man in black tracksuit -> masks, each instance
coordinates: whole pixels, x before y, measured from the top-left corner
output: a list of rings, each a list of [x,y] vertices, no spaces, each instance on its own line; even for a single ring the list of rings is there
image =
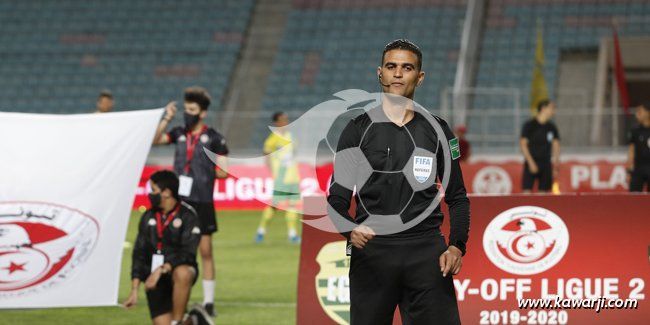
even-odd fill
[[[196,254],[201,234],[198,218],[194,209],[188,204],[181,201],[178,196],[178,179],[172,171],[159,171],[152,175],[150,181],[152,191],[149,195],[152,207],[143,214],[139,223],[138,234],[134,245],[132,259],[132,286],[130,295],[124,303],[125,307],[129,308],[136,305],[140,283],[145,282],[146,294],[151,318],[154,324],[180,324],[184,316],[191,289],[197,278],[198,270],[196,259]],[[200,311],[204,324],[209,317],[205,311]]]
[[[433,126],[424,115],[402,105],[411,101],[393,101],[388,98],[395,94],[412,100],[415,89],[423,80],[424,74],[421,70],[421,52],[417,46],[406,40],[396,40],[386,45],[382,58],[382,66],[378,68],[378,78],[385,94],[381,105],[353,119],[342,132],[338,144],[337,153],[356,146],[361,149],[373,170],[388,173],[373,173],[353,197],[357,205],[355,218],[350,218],[348,212],[353,191],[333,178],[327,203],[339,214],[357,225],[378,215],[394,215],[404,223],[408,223],[429,207],[438,193],[435,181],[436,174],[441,180],[446,165],[441,143],[448,142],[452,148],[449,181],[445,188],[445,199],[450,209],[451,231],[448,246],[439,228],[444,218],[439,206],[421,222],[408,229],[395,233],[376,234],[370,226],[360,225],[350,232],[343,232],[352,246],[350,272],[351,324],[391,324],[395,308],[399,306],[403,324],[456,324],[460,323],[452,275],[460,271],[469,229],[469,204],[458,160],[460,155],[452,131],[441,118],[428,116],[441,126],[446,138],[439,138]],[[410,167],[411,156],[426,163],[422,170],[436,162],[437,169],[416,175],[416,166]],[[429,186],[414,192],[407,175],[397,172],[412,173]],[[420,151],[414,152],[416,146]]]
[[[629,178],[629,188],[630,192],[643,192],[646,186],[646,191],[650,192],[650,103],[645,103],[636,107],[636,117],[639,125],[630,131],[628,142],[628,163],[627,163]]]

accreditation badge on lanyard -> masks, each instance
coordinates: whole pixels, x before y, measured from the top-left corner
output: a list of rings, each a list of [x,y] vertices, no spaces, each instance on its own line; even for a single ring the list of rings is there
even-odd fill
[[[194,154],[195,149],[201,135],[208,127],[204,125],[200,132],[196,135],[192,135],[191,131],[186,134],[186,160],[184,168],[184,175],[179,175],[179,187],[178,191],[179,195],[185,197],[189,197],[191,193],[193,182],[193,178],[188,176],[190,172],[191,164]]]
[[[162,213],[158,212],[156,214],[156,230],[157,240],[156,249],[157,249],[156,253],[152,255],[151,272],[154,272],[158,268],[164,264],[164,255],[162,254],[162,250],[163,246],[162,241],[164,231],[169,225],[172,221],[176,215],[180,207],[180,203],[166,218],[163,223]]]

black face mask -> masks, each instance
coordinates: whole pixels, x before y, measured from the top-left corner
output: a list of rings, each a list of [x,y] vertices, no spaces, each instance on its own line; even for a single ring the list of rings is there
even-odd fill
[[[186,112],[184,114],[184,121],[186,129],[190,129],[194,127],[199,121],[200,117],[199,118],[199,114],[194,115]]]
[[[149,193],[148,196],[150,202],[153,209],[160,209],[161,199],[161,194],[159,193],[153,194],[155,193]]]

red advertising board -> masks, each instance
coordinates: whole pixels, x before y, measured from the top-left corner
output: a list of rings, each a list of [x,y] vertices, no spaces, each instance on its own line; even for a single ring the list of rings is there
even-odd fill
[[[650,196],[624,194],[583,195],[512,196],[471,196],[471,231],[462,270],[454,279],[462,323],[467,324],[650,324],[650,309],[647,285],[650,281]],[[304,225],[299,275],[297,324],[346,324],[349,320],[349,281],[347,275],[349,260],[345,255],[343,237]],[[598,312],[594,309],[520,309],[517,304],[518,299],[557,299],[605,298],[610,299],[637,299],[637,309],[605,309]],[[324,209],[323,197],[304,202],[306,209],[315,215]],[[315,219],[320,216],[304,216]]]
[[[229,171],[233,176],[223,179],[219,179],[215,181],[214,197],[215,206],[219,209],[263,209],[270,200],[273,189],[273,180],[267,168],[262,165],[237,165],[229,167]],[[300,164],[299,169],[301,176],[300,188],[303,196],[315,195],[321,192],[316,174],[313,168],[306,164]],[[147,182],[151,174],[158,170],[165,169],[172,169],[172,166],[155,166],[149,165],[144,168],[136,193],[136,197],[134,201],[134,209],[143,206],[148,206],[148,201],[146,193]]]
[[[584,162],[572,160],[561,163],[557,182],[561,193],[613,192],[627,192],[626,171],[624,163],[616,163],[605,161]],[[521,188],[523,165],[520,161],[511,160],[497,163],[491,162],[483,162],[463,163],[462,168],[466,186],[469,193],[484,194],[503,194],[522,193]]]
[[[240,165],[230,167],[230,172],[237,177],[217,180],[215,184],[214,200],[217,209],[262,209],[270,199],[273,185],[273,181],[266,167],[262,165]],[[574,160],[562,163],[558,181],[561,193],[620,192],[627,192],[625,180],[626,174],[624,164],[604,161],[586,162]],[[466,186],[469,193],[484,194],[504,194],[521,193],[521,184],[522,164],[514,159],[502,162],[483,162],[463,163],[462,168]],[[332,172],[332,164],[327,164],[314,168],[307,164],[300,164],[301,184],[302,196],[314,195],[326,191],[329,178]],[[146,166],[142,174],[134,203],[135,208],[148,205],[146,195],[146,181],[153,172],[160,169],[171,169],[171,166]]]

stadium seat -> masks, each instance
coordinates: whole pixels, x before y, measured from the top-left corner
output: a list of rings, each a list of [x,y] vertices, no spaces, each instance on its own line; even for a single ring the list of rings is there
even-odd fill
[[[273,72],[282,71],[282,87],[273,87],[273,80],[267,89],[262,108],[268,112],[279,109],[307,110],[314,105],[330,98],[332,93],[347,88],[358,88],[373,91],[378,90],[374,70],[380,59],[380,51],[389,40],[406,37],[417,43],[425,52],[423,63],[428,74],[426,85],[432,93],[421,98],[421,104],[432,108],[440,106],[435,93],[453,85],[456,58],[436,57],[434,49],[446,52],[458,51],[460,46],[461,21],[464,17],[465,10],[464,1],[418,1],[414,7],[396,3],[393,8],[371,2],[353,2],[340,1],[331,3],[327,8],[314,8],[310,2],[296,3],[288,16],[288,20],[280,46],[282,55],[276,56]],[[316,74],[314,85],[299,85],[305,68],[304,59],[311,52],[319,52],[321,72]],[[277,98],[284,98],[288,101],[283,105]],[[436,37],[431,37],[431,31],[441,31],[435,33]]]
[[[232,1],[228,0],[152,3],[148,1],[58,1],[36,0],[17,2],[0,2],[0,72],[12,75],[13,82],[2,82],[0,89],[1,109],[19,111],[69,113],[87,112],[92,110],[96,97],[102,89],[109,88],[115,95],[117,108],[142,109],[155,102],[157,106],[180,95],[183,87],[199,83],[208,88],[218,109],[226,85],[242,45],[238,42],[218,43],[212,39],[216,33],[244,35],[252,11],[254,0]],[[161,78],[155,74],[155,65],[186,65],[198,66],[199,76],[193,79],[170,77]],[[19,101],[19,90],[28,87],[35,98],[30,101]],[[39,90],[62,86],[62,91],[43,92]]]

